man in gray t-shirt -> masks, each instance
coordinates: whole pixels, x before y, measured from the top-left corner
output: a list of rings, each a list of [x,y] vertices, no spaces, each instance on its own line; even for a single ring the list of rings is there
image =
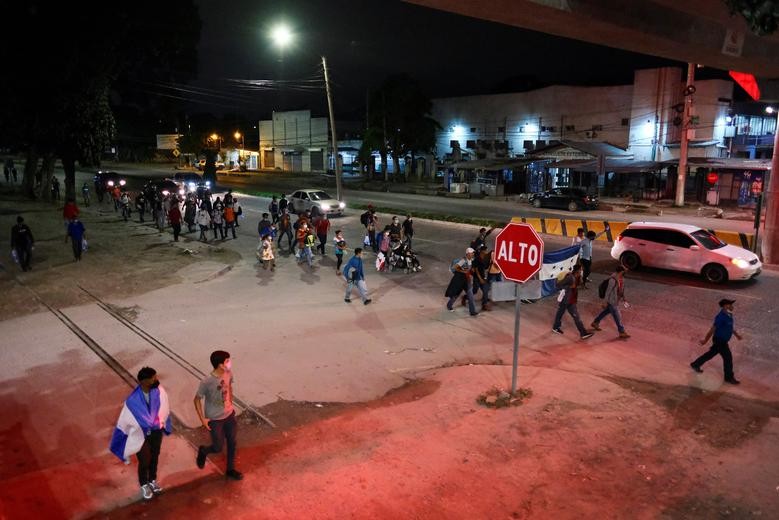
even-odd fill
[[[197,466],[203,469],[208,453],[220,453],[224,442],[227,446],[227,466],[226,477],[236,480],[241,480],[244,476],[234,468],[236,447],[237,425],[233,403],[233,394],[232,389],[233,379],[230,354],[224,351],[214,351],[209,358],[214,369],[208,377],[201,381],[194,399],[194,405],[199,418],[204,427],[211,433],[212,446],[199,446],[196,462]]]

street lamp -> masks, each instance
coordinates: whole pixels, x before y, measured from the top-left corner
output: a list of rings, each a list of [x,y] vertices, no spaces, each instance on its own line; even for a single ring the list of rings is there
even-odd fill
[[[329,113],[332,148],[335,165],[336,195],[336,200],[341,200],[342,169],[339,161],[337,140],[331,89],[327,64],[325,56],[321,56],[321,60],[324,72],[325,84]],[[286,26],[282,24],[275,27],[270,34],[271,38],[276,46],[283,49],[292,43],[294,36],[290,29]]]
[[[240,133],[242,132],[236,131],[234,134],[235,139],[241,143],[241,147],[243,150],[244,146],[244,143],[243,134]]]
[[[211,134],[210,138],[213,142],[217,142],[218,146],[218,150],[221,150],[221,136],[220,136],[215,133]]]

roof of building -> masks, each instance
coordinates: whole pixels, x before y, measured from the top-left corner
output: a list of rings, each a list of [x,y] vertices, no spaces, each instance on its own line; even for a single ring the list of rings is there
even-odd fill
[[[771,159],[765,159],[729,158],[703,157],[688,157],[688,165],[702,167],[729,169],[756,170],[762,170],[766,171],[771,170]],[[680,159],[672,159],[661,163],[664,165],[678,165]]]
[[[607,142],[561,140],[561,141],[527,152],[526,155],[531,156],[543,153],[549,153],[555,149],[564,148],[573,148],[593,157],[603,155],[607,157],[623,157],[628,158],[633,156],[633,154],[622,148]]]

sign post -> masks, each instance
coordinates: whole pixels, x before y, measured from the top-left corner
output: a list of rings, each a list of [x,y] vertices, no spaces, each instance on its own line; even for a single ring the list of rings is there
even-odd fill
[[[511,395],[515,395],[517,380],[520,321],[520,297],[519,284],[527,281],[540,270],[543,262],[543,252],[544,244],[542,239],[530,225],[523,223],[510,223],[495,236],[495,261],[505,278],[516,283],[516,289],[514,338]]]

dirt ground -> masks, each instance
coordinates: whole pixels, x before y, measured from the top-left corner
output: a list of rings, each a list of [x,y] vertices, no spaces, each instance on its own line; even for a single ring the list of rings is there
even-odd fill
[[[171,491],[152,503],[139,503],[98,518],[218,518],[225,514],[238,518],[668,518],[774,518],[779,502],[774,448],[779,434],[779,403],[754,402],[723,393],[621,379],[579,375],[530,367],[523,368],[523,377],[535,394],[519,407],[495,410],[477,406],[475,384],[484,389],[504,380],[511,367],[469,365],[438,370],[371,403],[336,407],[320,414],[314,404],[281,403],[285,417],[297,408],[300,425],[288,424],[278,432],[258,434],[247,424],[241,424],[239,463],[247,478],[238,484],[211,477]]]
[[[81,208],[81,219],[85,226],[89,247],[78,264],[74,261],[70,243],[65,241],[66,229],[61,216],[63,203],[21,200],[14,193],[0,192],[0,229],[4,229],[10,241],[10,231],[18,215],[22,215],[33,233],[35,244],[32,259],[32,271],[25,273],[13,262],[8,247],[0,262],[0,291],[4,296],[0,301],[0,316],[6,319],[46,310],[27,288],[38,295],[50,306],[57,308],[90,302],[90,297],[77,287],[80,285],[99,297],[129,296],[180,282],[180,277],[170,273],[200,261],[210,261],[232,265],[240,259],[239,254],[227,248],[202,245],[185,234],[176,245],[169,230],[161,234],[151,223],[147,212],[145,225],[124,222],[108,203],[100,205],[94,201],[90,207]],[[131,218],[137,222],[138,216],[135,212]]]
[[[274,430],[246,414],[241,418],[238,464],[247,477],[238,483],[209,476],[170,490],[150,503],[136,503],[95,518],[388,518],[451,519],[511,518],[520,519],[615,518],[776,518],[779,507],[779,401],[754,401],[733,393],[533,366],[520,366],[522,384],[534,392],[522,406],[493,411],[476,404],[477,395],[493,386],[506,387],[511,368],[498,360],[484,365],[460,359],[448,366],[417,374],[419,378],[371,402],[353,404],[280,400],[258,410],[277,424]],[[77,287],[81,285],[100,297],[137,294],[181,281],[172,272],[204,261],[232,265],[241,257],[227,247],[204,245],[188,239],[174,247],[169,233],[160,234],[150,225],[125,224],[110,206],[86,208],[82,215],[91,247],[81,263],[74,263],[61,218],[61,205],[24,201],[0,193],[0,226],[9,230],[21,212],[37,238],[32,273],[23,273],[4,254],[0,276],[2,319],[44,310],[26,287],[55,308],[89,302],[89,296]],[[196,445],[206,441],[203,429],[176,431]],[[118,309],[130,318],[135,309]]]

